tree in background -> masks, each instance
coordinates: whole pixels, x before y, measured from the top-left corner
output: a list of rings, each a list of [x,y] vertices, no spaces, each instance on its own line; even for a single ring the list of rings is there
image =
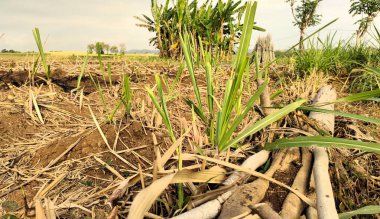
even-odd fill
[[[299,47],[300,51],[304,49],[303,39],[304,41],[305,33],[307,28],[319,24],[321,19],[321,15],[315,13],[318,5],[322,0],[301,0],[299,3],[298,0],[286,0],[286,2],[289,2],[291,7],[292,13],[294,20],[294,25],[298,27],[300,31]]]
[[[95,49],[95,45],[94,44],[90,44],[88,45],[87,46],[87,52],[91,54],[92,53],[93,53]]]
[[[96,54],[104,54],[104,42],[96,42],[95,46],[96,48]]]
[[[110,48],[110,52],[114,54],[117,54],[119,50],[118,51],[118,47],[114,45],[115,46],[111,46]]]
[[[126,52],[126,45],[124,43],[120,43],[122,44],[119,44],[119,53],[121,54],[125,54]]]
[[[3,49],[2,48],[1,53],[19,53],[19,52],[12,49],[8,50],[7,49]]]
[[[109,54],[110,50],[110,45],[103,42],[103,50],[107,53],[105,54]]]
[[[125,54],[126,52],[126,48],[125,44],[119,44],[119,48],[115,45],[111,46],[108,44],[104,42],[95,42],[95,44],[88,44],[87,46],[87,50],[90,54],[95,52],[96,54],[100,53],[101,54],[108,54],[110,53],[115,54],[119,53],[121,54]]]
[[[359,24],[359,26],[356,32],[356,45],[361,45],[362,43],[363,37],[367,31],[369,27],[376,17],[380,11],[380,1],[378,0],[351,0],[351,4],[349,12],[351,14],[354,16],[356,15],[360,15],[363,17],[354,24]]]
[[[242,28],[241,19],[247,4],[241,4],[241,0],[237,1],[231,0],[226,1],[218,0],[215,5],[211,1],[207,1],[198,7],[198,0],[189,1],[187,0],[179,0],[173,1],[172,6],[169,7],[170,0],[166,0],[164,5],[157,3],[157,0],[151,0],[151,8],[152,18],[145,15],[136,18],[142,22],[136,26],[147,28],[148,31],[155,32],[156,36],[150,39],[150,44],[153,44],[160,52],[160,57],[169,57],[178,58],[182,53],[182,49],[180,45],[180,36],[185,30],[189,33],[195,51],[200,54],[201,44],[205,50],[213,52],[214,56],[222,57],[227,56],[233,53],[234,46],[239,43],[239,34]]]

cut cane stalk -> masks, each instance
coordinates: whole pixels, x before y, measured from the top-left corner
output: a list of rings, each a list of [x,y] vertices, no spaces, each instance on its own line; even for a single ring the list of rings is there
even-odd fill
[[[279,219],[286,218],[282,217],[276,212],[266,203],[260,203],[249,207],[255,212],[263,219]]]
[[[304,194],[307,192],[307,188],[310,176],[312,159],[312,155],[308,148],[302,148],[302,166],[298,172],[292,186],[292,188],[297,190]],[[282,210],[280,214],[282,218],[287,218],[291,219],[300,217],[302,212],[306,206],[305,204],[299,197],[292,193],[289,193],[282,206]]]
[[[312,150],[314,158],[313,171],[316,188],[318,218],[323,219],[337,219],[338,215],[335,206],[335,202],[328,169],[329,164],[329,160],[327,152],[325,148],[313,147]],[[332,102],[336,100],[337,95],[335,90],[330,86],[323,86],[318,92],[313,102],[314,105],[321,103]],[[309,117],[315,120],[325,127],[327,131],[333,133],[334,129],[334,115],[324,113],[316,112],[311,112]],[[319,108],[330,110],[334,110],[334,104],[322,106]]]
[[[258,204],[265,196],[266,192],[269,187],[270,181],[260,178],[252,182],[241,186],[236,189],[234,194],[224,203],[221,213],[218,218],[221,219],[228,218],[232,218],[247,212],[249,212],[252,210],[247,206]],[[267,177],[272,177],[276,171],[280,168],[283,160],[286,155],[286,150],[282,150],[277,153],[271,166],[265,174]]]

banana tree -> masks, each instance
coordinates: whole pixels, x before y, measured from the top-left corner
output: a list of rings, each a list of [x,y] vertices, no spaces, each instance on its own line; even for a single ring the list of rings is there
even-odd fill
[[[240,22],[243,13],[247,5],[239,1],[229,0],[226,2],[219,0],[214,6],[211,1],[207,1],[198,7],[198,0],[189,1],[187,0],[178,0],[169,5],[169,0],[166,1],[164,5],[159,5],[156,0],[152,0],[151,8],[152,18],[146,15],[142,15],[142,17],[135,17],[142,22],[136,25],[145,28],[151,32],[155,32],[156,36],[150,39],[150,43],[154,45],[160,52],[160,57],[171,57],[178,58],[182,53],[182,49],[180,43],[179,35],[185,30],[190,34],[194,42],[194,50],[200,53],[200,43],[204,43],[205,51],[213,51],[214,55],[220,56],[224,54],[228,55],[233,53],[234,46],[239,40],[239,33],[243,29]]]

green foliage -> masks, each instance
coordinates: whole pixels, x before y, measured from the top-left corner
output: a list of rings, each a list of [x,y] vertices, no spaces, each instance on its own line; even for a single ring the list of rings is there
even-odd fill
[[[121,104],[123,104],[125,109],[125,113],[130,116],[130,112],[132,107],[132,97],[133,95],[130,84],[130,79],[128,75],[123,75],[122,86],[122,92],[121,97],[118,103],[112,112],[108,117],[109,122],[110,121],[113,121],[114,116],[119,108],[120,108]]]
[[[148,87],[146,87],[146,89],[150,97],[158,112],[162,118],[165,125],[171,138],[172,142],[175,142],[176,140],[173,130],[170,120],[170,119],[166,104],[165,96],[163,92],[161,79],[158,73],[157,75],[156,73],[155,77],[158,93],[159,99],[156,98],[152,89]]]
[[[210,53],[201,49],[202,53],[203,67],[206,73],[207,93],[207,110],[203,107],[197,82],[194,71],[194,62],[192,52],[194,53],[188,34],[185,32],[184,37],[181,36],[181,45],[183,49],[187,65],[192,82],[194,91],[197,101],[195,103],[190,100],[185,100],[206,125],[210,141],[213,145],[217,146],[220,151],[234,146],[242,140],[251,135],[261,130],[267,126],[280,119],[300,106],[305,101],[301,100],[287,106],[252,125],[244,128],[237,137],[233,138],[233,136],[237,131],[243,120],[253,108],[254,104],[259,98],[268,84],[268,81],[264,82],[249,99],[246,105],[243,108],[241,101],[242,93],[246,85],[244,78],[248,73],[249,69],[249,64],[247,55],[253,28],[257,3],[247,4],[243,28],[243,32],[239,49],[233,64],[233,73],[230,77],[225,86],[224,96],[219,105],[215,99],[213,87],[212,66],[212,58]],[[219,106],[219,110],[215,114],[214,109],[215,102]]]
[[[16,219],[18,218],[14,215],[10,214],[6,214],[2,216],[2,219]]]
[[[50,79],[51,74],[50,69],[50,65],[47,64],[46,55],[44,52],[43,45],[41,40],[40,33],[38,28],[34,28],[32,32],[39,51],[39,56],[41,59],[42,64],[46,75],[48,80]]]
[[[104,65],[102,61],[102,54],[104,54],[103,48],[104,48],[103,44],[101,42],[97,42],[95,48],[96,46],[96,51],[99,63],[100,71],[102,75],[103,79],[103,81],[106,85],[106,81],[105,74]]]
[[[355,23],[360,25],[359,26],[356,32],[357,36],[357,45],[361,45],[362,38],[371,24],[374,20],[380,11],[380,4],[378,0],[351,0],[351,5],[349,11],[349,13],[353,15],[353,16],[358,15],[362,17]]]
[[[93,53],[95,49],[95,45],[94,44],[91,44],[87,45],[87,52],[91,54]]]
[[[128,75],[124,75],[123,79],[122,90],[121,101],[123,104],[125,108],[127,114],[131,114],[130,113],[132,106],[132,92],[130,84],[130,79]]]
[[[380,50],[363,45],[357,46],[352,46],[348,43],[341,40],[335,41],[335,34],[329,35],[323,40],[318,37],[308,40],[306,49],[303,51],[295,51],[290,55],[296,60],[295,67],[297,72],[302,75],[308,74],[314,71],[328,73],[334,75],[341,74],[339,73],[348,74],[355,68],[360,68],[364,65],[372,66],[376,66],[380,64]]]
[[[360,92],[373,90],[378,89],[380,89],[380,69],[373,68],[371,67],[367,67],[362,70],[359,71],[359,75],[355,76],[350,85],[350,92]]]
[[[80,74],[79,75],[77,81],[77,85],[76,90],[79,90],[80,88],[80,86],[81,80],[85,72],[85,69],[88,62],[88,54],[87,54],[82,65]]]
[[[370,98],[379,97],[380,95],[380,89],[376,89],[378,90],[375,90],[364,92],[354,94],[344,97],[340,98],[333,102],[334,103],[351,102],[366,100]]]
[[[104,42],[97,42],[94,44],[88,44],[87,47],[87,52],[90,54],[94,53],[99,54],[99,53],[102,54],[125,54],[125,50],[126,50],[125,44],[120,44],[119,47],[115,45],[110,45]]]
[[[242,27],[240,21],[245,8],[245,4],[241,5],[241,1],[228,0],[227,2],[219,0],[213,5],[211,1],[207,1],[198,7],[198,1],[194,0],[190,2],[186,0],[181,0],[173,1],[173,5],[169,7],[169,0],[166,1],[164,5],[157,3],[157,0],[151,0],[151,6],[152,18],[145,15],[136,18],[143,23],[137,25],[146,28],[151,32],[155,32],[156,36],[150,40],[150,43],[156,46],[160,51],[160,57],[180,57],[182,51],[180,45],[180,40],[179,36],[184,30],[188,31],[194,41],[194,45],[193,49],[200,53],[201,40],[204,44],[205,50],[209,51],[213,50],[216,55],[221,56],[232,54],[235,45],[239,39],[239,33]]]
[[[361,46],[354,47],[361,52],[354,58],[363,60],[360,62],[357,59],[355,63],[362,63],[364,64],[355,64],[354,68],[358,65],[359,69],[353,69],[351,77],[353,79],[350,84],[350,92],[361,92],[373,90],[380,88],[380,69],[370,66],[380,66],[380,49],[374,49],[370,48],[364,49],[363,43]]]
[[[16,51],[12,49],[8,50],[7,49],[3,49],[2,48],[1,53],[21,53],[18,51]]]
[[[380,63],[380,50],[367,46],[363,44],[361,44],[357,46],[352,46],[348,45],[345,50],[346,56],[347,58],[350,62],[348,67],[352,69],[353,68],[362,67],[363,65],[372,66],[378,66]]]
[[[91,181],[85,181],[81,180],[80,183],[88,187],[92,187],[93,186],[93,182]]]
[[[301,110],[315,112],[320,112],[325,113],[332,114],[345,117],[359,120],[367,122],[376,124],[380,124],[380,120],[379,119],[375,119],[359,115],[342,112],[332,110],[328,110],[320,108],[310,107],[300,107],[299,109]]]
[[[111,86],[113,86],[112,79],[111,65],[112,64],[108,63],[107,68],[109,82],[110,87]]]
[[[173,93],[174,89],[178,82],[183,72],[184,66],[185,65],[181,64],[177,72],[175,79],[170,87],[169,92],[169,93]]]
[[[16,211],[20,207],[17,202],[13,201],[9,200],[11,201],[5,201],[1,203],[1,205],[2,209],[7,210],[7,211],[12,212]]]
[[[380,32],[376,26],[374,24],[373,28],[374,26],[374,30],[373,32],[375,33],[371,34],[371,36],[374,40],[375,41],[374,46],[380,49]]]
[[[291,7],[293,17],[294,21],[294,25],[298,27],[300,31],[299,49],[302,50],[304,49],[303,44],[304,37],[306,29],[309,27],[314,26],[320,23],[321,18],[320,20],[321,15],[315,13],[318,5],[322,0],[302,0],[299,2],[296,0],[286,0],[286,2],[289,2]]]
[[[334,35],[328,35],[326,39],[323,42],[319,37],[308,41],[307,44],[307,48],[303,51],[295,51],[294,56],[296,60],[296,70],[303,75],[308,74],[314,71],[320,72],[324,72],[339,73],[338,71],[344,66],[346,65],[348,61],[346,55],[345,46],[344,42],[340,41],[334,46]]]
[[[309,136],[305,137],[297,137],[293,139],[281,139],[274,142],[266,144],[265,149],[270,150],[280,149],[292,147],[308,147],[312,146],[327,147],[332,147],[352,149],[359,149],[366,152],[371,152],[375,153],[380,154],[380,144],[376,143],[372,143],[345,139],[329,137],[317,136]]]
[[[111,46],[110,48],[110,52],[114,54],[117,54],[119,52],[118,47],[114,45],[115,46]]]
[[[300,28],[305,27],[314,26],[320,23],[321,19],[321,15],[315,13],[319,2],[321,2],[321,0],[302,0],[299,4],[295,3],[298,1],[292,0],[285,0],[290,3],[292,10],[292,11],[294,18],[294,25]]]
[[[104,107],[105,105],[105,99],[103,94],[103,90],[98,80],[95,81],[95,80],[92,75],[93,74],[89,73],[90,78],[93,84],[97,90],[100,97],[101,101],[103,105]]]
[[[148,87],[146,87],[146,89],[152,101],[160,115],[168,131],[170,137],[173,143],[177,141],[176,140],[170,120],[169,112],[168,112],[166,104],[166,99],[163,91],[161,79],[158,73],[155,76],[159,99],[157,99],[153,92],[153,90]],[[178,206],[180,209],[183,207],[184,201],[184,193],[183,184],[179,183],[178,186]],[[178,164],[178,169],[181,170],[182,168],[182,161],[180,157],[181,152],[177,147],[177,153],[179,157]]]
[[[277,121],[290,113],[294,111],[306,101],[304,100],[300,100],[286,106],[282,108],[274,113],[257,122],[243,130],[238,136],[226,143],[225,147],[229,147],[232,146],[248,136],[249,136],[261,130],[271,124]]]
[[[355,216],[360,215],[371,215],[380,214],[380,206],[378,205],[373,205],[369,206],[366,206],[356,210],[339,214],[339,219],[349,219]]]
[[[380,154],[380,144],[338,138],[319,136],[310,136],[304,137],[297,137],[293,139],[281,139],[274,142],[266,144],[265,149],[270,150],[287,148],[292,147],[307,147],[311,146],[330,147],[338,147],[352,149],[358,149],[362,150],[366,152],[371,152]],[[376,97],[380,96],[380,90],[374,90],[355,94],[340,98],[330,103],[320,103],[315,107],[331,104],[345,102],[343,103],[365,100]],[[299,107],[299,109],[318,112],[327,113],[338,115],[361,120],[377,124],[379,124],[380,120],[376,119],[366,118],[363,116],[351,114],[330,110],[321,109],[312,107]]]

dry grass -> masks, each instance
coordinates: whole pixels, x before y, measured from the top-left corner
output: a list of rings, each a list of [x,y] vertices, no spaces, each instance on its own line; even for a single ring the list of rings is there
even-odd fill
[[[79,93],[66,92],[55,83],[38,83],[31,87],[28,79],[26,84],[15,86],[11,84],[3,83],[4,79],[0,74],[0,154],[0,215],[9,212],[20,218],[36,216],[42,206],[44,212],[64,218],[106,218],[116,205],[118,214],[125,217],[128,213],[131,203],[143,186],[147,187],[164,176],[176,172],[178,159],[173,150],[178,146],[173,146],[158,114],[144,89],[145,84],[153,88],[154,82],[154,74],[159,73],[167,79],[169,85],[174,79],[179,64],[149,58],[124,57],[106,59],[104,63],[111,62],[114,86],[101,82],[106,101],[104,105],[96,91],[83,96]],[[186,154],[202,154],[235,164],[239,163],[259,149],[273,132],[278,136],[294,136],[302,132],[304,115],[292,114],[281,121],[276,129],[268,129],[253,136],[239,149],[217,154],[215,149],[210,147],[204,127],[199,121],[192,119],[191,111],[182,100],[185,97],[194,98],[188,74],[184,73],[169,99],[168,108],[176,137],[182,136],[182,151]],[[379,204],[379,174],[378,164],[380,157],[372,154],[361,154],[355,151],[342,150],[333,150],[333,164],[332,175],[336,181],[334,185],[343,211],[359,204]],[[315,73],[304,79],[296,80],[292,74],[280,73],[275,67],[278,76],[274,76],[271,83],[274,89],[282,88],[284,92],[274,100],[274,104],[282,105],[299,97],[312,98],[319,86],[330,81],[324,75]],[[339,136],[366,140],[379,141],[378,127],[365,127],[366,124],[338,118],[337,132]],[[159,196],[160,201],[155,201],[146,217],[157,218],[175,215],[186,209],[176,209],[176,185],[169,185]],[[131,77],[133,100],[131,115],[125,117],[123,110],[119,110],[114,123],[107,122],[107,116],[115,107],[120,97],[120,81],[123,73],[128,73]],[[76,77],[80,72],[82,61],[80,57],[74,60],[67,57],[52,57],[50,61],[53,69],[61,69],[64,73],[63,77]],[[16,59],[1,58],[0,71],[11,69],[15,72],[33,67],[32,56]],[[216,184],[192,182],[185,185],[185,194],[195,199],[216,188]],[[216,165],[200,157],[183,156],[184,169],[198,171],[209,169]],[[377,105],[360,105],[350,104],[343,107],[353,112],[367,111],[372,117],[380,118]],[[216,84],[223,84],[232,69],[223,65],[215,74]],[[102,76],[97,62],[91,59],[85,71],[101,79]],[[202,70],[197,70],[202,98],[206,99],[206,85]],[[120,185],[129,192],[120,198],[111,198],[112,208],[108,201],[111,195]],[[261,115],[259,107],[256,112],[252,112],[242,126],[248,125],[251,119]],[[223,87],[217,87],[215,97],[220,97],[223,93]],[[256,86],[252,79],[251,90],[255,90]],[[279,77],[283,77],[283,83],[276,83]],[[343,162],[352,158],[356,162],[350,163]],[[94,118],[99,124],[98,128],[94,122]],[[225,168],[229,174],[232,169]],[[94,116],[89,111],[90,106]]]

